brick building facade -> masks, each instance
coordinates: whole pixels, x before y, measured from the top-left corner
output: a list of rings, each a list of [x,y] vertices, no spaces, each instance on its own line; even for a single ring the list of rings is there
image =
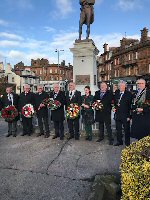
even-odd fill
[[[31,71],[32,71],[44,81],[51,81],[66,80],[71,81],[73,78],[73,66],[69,64],[69,66],[67,66],[65,65],[65,61],[61,62],[60,66],[58,68],[58,64],[49,64],[49,61],[47,59],[43,59],[43,58],[41,59],[35,59],[37,60],[32,59],[31,62],[31,66],[23,66],[25,65],[21,62],[15,65],[14,67],[15,73],[19,75],[21,70],[23,70],[30,67]]]
[[[111,83],[117,83],[120,79],[126,81],[131,87],[135,85],[136,80],[140,77],[144,78],[148,81],[150,82],[150,38],[148,35],[148,30],[149,29],[145,28],[141,30],[141,36],[140,40],[135,39],[123,38],[120,42],[120,47],[117,47],[109,48],[107,44],[104,44],[104,53],[99,56],[101,57],[98,57],[98,63],[99,81],[105,81]]]

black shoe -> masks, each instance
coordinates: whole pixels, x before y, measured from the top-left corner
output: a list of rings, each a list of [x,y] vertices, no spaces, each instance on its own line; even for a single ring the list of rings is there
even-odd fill
[[[113,141],[109,141],[109,145],[113,145]]]
[[[75,137],[75,140],[79,140],[79,137]]]
[[[54,139],[58,138],[57,137],[57,135],[55,135],[51,138]]]
[[[28,135],[26,133],[22,133],[21,136],[23,136]]]
[[[92,141],[92,137],[89,137],[88,141]]]
[[[6,137],[10,137],[11,135],[12,134],[7,134]]]
[[[60,140],[64,140],[64,137],[60,137]]]
[[[89,140],[89,136],[85,138],[85,140]]]
[[[74,136],[70,136],[69,138],[68,136],[68,140],[72,139],[73,137],[74,139]]]
[[[100,142],[105,139],[103,138],[98,139],[96,142]]]
[[[43,137],[48,138],[50,137],[50,134],[47,134]]]
[[[13,133],[13,137],[16,137],[18,135],[14,134]]]
[[[118,142],[114,144],[114,146],[118,146],[123,145],[123,142]]]

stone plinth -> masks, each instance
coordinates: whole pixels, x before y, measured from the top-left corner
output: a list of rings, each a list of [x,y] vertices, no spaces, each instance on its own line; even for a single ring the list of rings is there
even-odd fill
[[[84,94],[84,88],[87,84],[88,85],[91,87],[91,91],[93,95],[97,89],[98,91],[97,82],[97,67],[96,56],[97,56],[99,52],[93,41],[94,40],[76,40],[74,44],[74,47],[70,49],[73,54],[73,80],[76,84],[76,89],[80,91],[81,91],[82,94]]]

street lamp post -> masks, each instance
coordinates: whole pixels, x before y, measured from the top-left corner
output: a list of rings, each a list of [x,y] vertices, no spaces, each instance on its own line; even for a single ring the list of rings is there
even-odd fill
[[[59,65],[59,61],[60,51],[64,51],[65,50],[61,50],[57,49],[54,51],[58,53],[58,79],[60,82],[60,78]]]

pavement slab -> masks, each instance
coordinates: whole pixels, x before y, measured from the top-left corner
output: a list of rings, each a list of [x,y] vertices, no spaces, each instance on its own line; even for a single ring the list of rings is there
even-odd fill
[[[73,139],[69,140],[66,139],[62,141],[58,139],[53,140],[52,137],[46,138],[42,137],[36,137],[36,133],[29,137],[30,136],[17,136],[16,138],[12,137],[6,138],[5,135],[7,132],[7,125],[4,121],[0,121],[0,200],[54,200],[52,199],[60,200],[87,200],[91,192],[91,187],[95,176],[99,174],[119,174],[120,156],[124,146],[116,147],[108,145],[107,139],[97,144],[95,137],[92,141],[85,141],[84,136],[78,141]]]

